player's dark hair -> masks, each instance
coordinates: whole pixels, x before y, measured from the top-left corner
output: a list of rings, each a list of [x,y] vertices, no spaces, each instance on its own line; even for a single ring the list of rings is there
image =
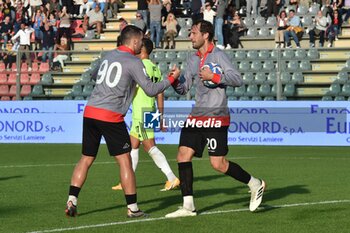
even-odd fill
[[[129,43],[130,39],[132,39],[134,37],[141,36],[143,33],[141,29],[133,25],[128,25],[121,31],[120,38],[120,43],[123,45],[125,45]]]
[[[192,26],[192,27],[198,25],[199,25],[199,29],[201,33],[207,33],[209,34],[208,39],[209,41],[213,41],[214,35],[214,29],[213,24],[207,21],[203,20],[199,20],[195,22],[194,22]]]
[[[146,49],[147,54],[150,55],[152,52],[154,47],[153,46],[153,42],[148,38],[143,38],[142,42],[142,46]]]

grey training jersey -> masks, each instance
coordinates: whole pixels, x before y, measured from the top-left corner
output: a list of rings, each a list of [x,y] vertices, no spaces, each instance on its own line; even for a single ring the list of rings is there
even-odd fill
[[[184,79],[180,79],[178,83],[174,88],[178,94],[184,95],[189,91],[192,85],[194,85],[196,89],[195,94],[195,105],[192,110],[191,115],[194,116],[228,116],[229,113],[227,105],[226,86],[241,86],[243,82],[240,73],[236,70],[234,68],[228,56],[221,50],[211,45],[206,56],[204,56],[205,62],[196,52],[187,59],[187,68],[184,74]],[[205,86],[200,78],[199,79],[200,64],[204,65],[211,62],[220,65],[223,71],[220,80],[220,86],[216,88],[209,88]]]
[[[100,60],[100,66],[93,74],[93,78],[96,78],[96,84],[94,89],[85,109],[84,116],[100,120],[118,122],[122,120],[109,120],[117,115],[120,118],[126,114],[131,103],[134,95],[136,84],[138,84],[145,92],[148,96],[154,96],[163,91],[172,84],[169,79],[165,79],[162,81],[154,84],[147,75],[143,64],[141,60],[130,53],[126,47],[121,46],[117,49],[106,53]]]

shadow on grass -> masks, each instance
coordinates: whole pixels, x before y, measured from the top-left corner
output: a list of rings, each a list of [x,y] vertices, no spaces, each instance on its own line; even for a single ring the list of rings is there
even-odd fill
[[[4,181],[8,180],[13,179],[23,178],[25,176],[21,175],[17,175],[17,176],[1,177],[0,176],[0,181]]]
[[[116,205],[108,207],[97,209],[96,209],[89,211],[80,213],[79,210],[78,208],[78,216],[82,216],[96,213],[108,211],[120,208],[125,208],[126,205]]]
[[[278,209],[278,207],[271,206],[264,203],[271,201],[285,198],[288,196],[298,194],[306,194],[311,192],[306,188],[306,185],[294,185],[290,186],[272,189],[267,189],[264,194],[262,206],[261,204],[262,209],[257,212],[265,212],[270,211],[276,209]],[[250,199],[250,194],[247,193],[247,196],[237,199],[232,198],[232,200],[227,200],[223,202],[220,202],[210,206],[205,207],[199,210],[203,212],[215,209],[230,204],[232,204],[247,203],[243,205],[248,208],[249,203]]]

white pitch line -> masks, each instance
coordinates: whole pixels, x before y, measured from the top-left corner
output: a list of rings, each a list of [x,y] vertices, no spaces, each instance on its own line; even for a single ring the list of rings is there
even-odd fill
[[[131,224],[133,223],[150,222],[163,220],[170,219],[163,217],[159,217],[157,218],[148,218],[133,220],[118,222],[114,222],[98,224],[90,225],[85,225],[77,227],[63,228],[59,228],[55,229],[27,232],[28,233],[43,233],[58,232],[78,230],[93,228],[108,227],[108,226],[121,225]],[[322,205],[331,204],[346,203],[350,203],[350,200],[333,200],[329,201],[314,202],[304,203],[299,203],[279,205],[260,208],[258,209],[261,210],[263,209],[286,208],[303,206]],[[208,215],[221,214],[239,212],[247,212],[250,210],[247,208],[243,208],[241,209],[223,210],[203,212],[198,215]]]
[[[0,169],[5,168],[21,168],[40,167],[49,167],[70,166],[74,166],[77,164],[75,163],[69,163],[65,164],[32,164],[14,165],[6,165],[0,166]],[[109,161],[111,162],[108,161],[104,162],[95,162],[93,163],[99,165],[110,164],[115,164],[115,162]],[[258,157],[235,157],[234,159],[240,160],[249,159],[254,159]],[[192,160],[193,162],[196,161],[203,161],[210,160],[207,158],[197,158]],[[153,164],[153,160],[140,160],[139,163],[148,163],[152,162]],[[167,159],[167,161],[175,162],[178,160],[174,159]]]

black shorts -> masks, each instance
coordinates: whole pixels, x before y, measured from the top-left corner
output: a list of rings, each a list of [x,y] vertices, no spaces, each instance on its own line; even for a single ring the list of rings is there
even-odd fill
[[[182,129],[180,137],[180,142],[179,146],[185,146],[191,148],[196,152],[194,156],[198,157],[202,157],[203,150],[207,144],[208,148],[208,154],[211,156],[225,156],[228,152],[228,126],[224,126],[219,128],[197,128],[187,127]]]
[[[84,117],[83,122],[83,128],[82,151],[82,155],[92,156],[96,156],[100,145],[101,137],[103,136],[106,142],[110,155],[114,156],[126,153],[131,151],[131,144],[129,135],[126,126],[125,122],[116,123],[106,122]]]

